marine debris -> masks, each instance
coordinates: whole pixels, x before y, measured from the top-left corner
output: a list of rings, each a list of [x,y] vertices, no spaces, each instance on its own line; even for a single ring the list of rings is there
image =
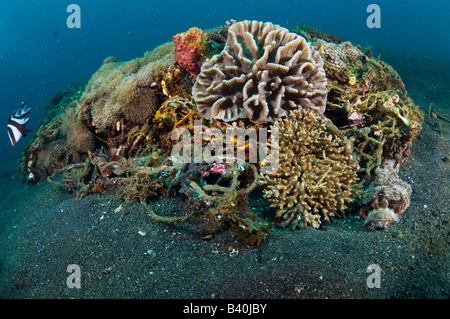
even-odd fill
[[[445,122],[450,123],[450,119],[447,118],[443,115],[437,112],[435,106],[432,102],[429,106],[428,111],[428,119],[427,124],[431,125],[433,127],[438,129],[441,135],[443,135],[443,128],[441,122]]]
[[[230,229],[247,245],[260,245],[265,242],[273,225],[317,228],[358,208],[362,199],[367,228],[384,228],[394,223],[407,207],[409,189],[395,178],[398,169],[382,163],[403,163],[409,154],[412,142],[420,135],[423,115],[408,96],[400,76],[387,64],[372,57],[371,52],[310,27],[300,26],[290,31],[269,22],[248,21],[232,22],[209,31],[193,28],[173,36],[173,41],[162,45],[138,58],[124,62],[108,56],[86,85],[76,85],[71,91],[59,93],[51,100],[41,127],[25,151],[19,168],[28,183],[37,184],[46,180],[75,194],[79,200],[93,192],[140,202],[148,209],[149,215],[155,222],[183,224],[197,220],[204,226],[201,237],[211,238],[217,230]],[[151,206],[154,199],[176,197],[189,204],[189,208],[176,215],[156,213]],[[267,209],[256,209],[251,201],[257,197],[267,205]],[[185,151],[193,156],[181,162],[179,155]],[[398,184],[404,189],[399,198],[395,192]],[[221,157],[221,151],[230,147],[232,152]],[[389,179],[381,179],[385,170],[390,171]],[[368,187],[368,193],[361,198],[362,191]],[[389,221],[384,217],[391,210]]]
[[[378,59],[371,58],[372,53],[368,49],[364,53],[361,47],[353,46],[350,42],[336,43],[319,39],[312,44],[324,57],[328,84],[328,95],[326,115],[346,136],[354,139],[355,155],[360,163],[360,170],[366,182],[370,182],[374,170],[385,160],[394,159],[398,162],[402,162],[409,154],[412,142],[416,138],[420,136],[423,118],[423,113],[408,96],[404,84],[396,71],[386,63]]]

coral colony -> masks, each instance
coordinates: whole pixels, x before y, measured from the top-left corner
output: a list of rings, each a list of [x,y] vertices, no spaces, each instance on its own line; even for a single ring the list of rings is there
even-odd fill
[[[173,37],[173,41],[162,45],[141,57],[124,63],[108,57],[86,85],[75,87],[72,91],[58,93],[49,103],[43,123],[24,153],[20,169],[30,184],[46,181],[75,193],[79,199],[94,193],[117,196],[122,199],[139,201],[146,207],[152,220],[168,223],[195,223],[208,237],[224,227],[234,231],[245,244],[256,245],[263,243],[274,225],[317,228],[350,212],[359,212],[368,230],[385,229],[398,222],[401,215],[409,206],[411,187],[398,178],[398,170],[409,154],[412,143],[421,131],[423,115],[408,96],[400,76],[388,64],[373,58],[371,52],[308,26],[300,25],[290,30],[268,22],[249,21],[233,22],[212,30],[190,29]],[[189,208],[177,216],[157,215],[148,205],[154,198],[184,196],[189,200]]]

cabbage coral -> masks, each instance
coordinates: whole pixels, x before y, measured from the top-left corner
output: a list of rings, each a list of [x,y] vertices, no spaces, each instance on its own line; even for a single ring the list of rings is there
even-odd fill
[[[292,111],[288,117],[277,122],[272,126],[272,130],[278,129],[279,135],[279,164],[276,172],[264,176],[266,187],[264,191],[264,196],[272,206],[278,209],[277,216],[282,216],[286,225],[292,223],[294,228],[300,223],[318,228],[322,221],[329,221],[331,216],[343,215],[348,203],[354,200],[358,188],[356,172],[359,164],[351,157],[352,147],[349,141],[341,139],[337,130],[329,120],[310,110],[304,109]],[[273,162],[275,153],[273,152],[263,163]]]
[[[303,37],[290,32],[286,29],[268,22],[264,23],[255,21],[242,21],[229,26],[227,43],[224,50],[219,55],[215,55],[209,62],[204,63],[194,85],[192,92],[199,111],[205,119],[219,119],[227,121],[232,121],[242,118],[248,118],[255,121],[275,121],[287,115],[289,111],[301,108],[312,108],[323,114],[325,110],[327,95],[327,82],[320,54],[312,49]]]

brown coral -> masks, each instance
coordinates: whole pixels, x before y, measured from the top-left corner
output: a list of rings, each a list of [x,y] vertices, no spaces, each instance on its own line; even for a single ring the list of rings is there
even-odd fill
[[[113,93],[110,98],[109,103],[113,104],[118,103],[126,119],[136,124],[143,124],[152,118],[157,109],[157,98],[151,87],[151,82],[145,81],[140,78],[139,73],[125,77]]]
[[[346,204],[354,199],[358,188],[356,172],[359,164],[351,157],[352,148],[348,141],[341,139],[337,130],[327,119],[308,109],[291,111],[290,116],[275,123],[272,127],[272,131],[278,129],[279,135],[279,163],[277,171],[264,177],[266,186],[263,194],[272,206],[278,208],[277,216],[282,216],[286,225],[290,223],[295,227],[300,223],[318,228],[323,220],[328,222],[332,216],[343,215],[346,208]],[[272,151],[268,158],[263,161],[263,165],[273,161],[277,153]]]
[[[227,121],[232,121],[242,118],[248,118],[255,121],[275,121],[286,115],[292,110],[305,107],[314,109],[323,114],[327,97],[327,82],[322,60],[319,53],[314,51],[304,38],[270,22],[265,23],[254,21],[244,21],[233,24],[229,27],[226,47],[221,54],[215,56],[203,65],[194,85],[192,92],[199,111],[205,119],[221,119]]]
[[[159,106],[159,102],[157,98],[155,90],[160,90],[161,88],[155,81],[155,74],[161,70],[166,69],[175,62],[172,46],[170,44],[162,45],[151,52],[146,53],[143,58],[139,58],[124,62],[118,62],[112,58],[107,58],[101,67],[91,78],[81,98],[80,104],[83,105],[82,113],[91,117],[93,126],[100,132],[104,132],[114,127],[118,121],[123,117],[127,120],[135,124],[144,124],[152,118]]]
[[[323,41],[325,40],[318,40],[316,45],[319,47],[319,51],[323,57],[325,64],[325,69],[332,66],[338,69],[347,69],[356,62],[361,59],[364,54],[359,48],[355,47],[349,42],[339,43],[339,44]]]
[[[95,140],[93,135],[78,117],[76,113],[76,109],[72,108],[67,110],[65,120],[63,124],[67,135],[67,145],[73,157],[76,162],[80,161],[82,155],[94,150],[95,148]]]
[[[393,160],[388,160],[375,170],[375,179],[370,185],[364,196],[360,213],[366,227],[371,230],[378,230],[387,228],[395,224],[399,221],[402,214],[410,205],[410,198],[412,191],[410,185],[403,181],[398,177],[398,173],[400,166]]]

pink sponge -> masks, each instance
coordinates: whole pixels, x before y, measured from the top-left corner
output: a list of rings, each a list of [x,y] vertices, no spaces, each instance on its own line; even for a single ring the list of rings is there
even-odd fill
[[[174,47],[176,60],[179,65],[189,73],[192,75],[196,75],[200,72],[200,68],[202,64],[202,55],[204,54],[206,46],[205,45],[205,41],[207,37],[207,34],[198,28],[195,27],[190,29],[186,32],[178,34],[173,37]]]

